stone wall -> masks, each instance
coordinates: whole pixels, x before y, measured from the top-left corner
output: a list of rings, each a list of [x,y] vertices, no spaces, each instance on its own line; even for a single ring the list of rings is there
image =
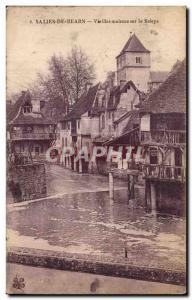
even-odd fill
[[[186,196],[185,185],[181,183],[177,182],[157,182],[156,186],[157,208],[159,212],[163,212],[171,214],[186,216]]]
[[[35,164],[19,165],[10,168],[9,172],[9,176],[8,185],[13,195],[14,201],[15,202],[30,200],[45,197],[46,195],[46,182],[45,167],[43,163],[33,163]]]
[[[7,262],[14,263],[36,267],[41,267],[60,270],[90,273],[103,275],[141,280],[166,283],[168,284],[185,285],[186,283],[186,275],[184,270],[177,270],[165,268],[159,268],[148,266],[142,266],[126,263],[128,262],[122,262],[120,263],[108,261],[99,261],[96,259],[92,259],[89,257],[83,257],[79,258],[75,255],[69,258],[66,253],[52,252],[47,250],[43,250],[24,248],[17,249],[10,249],[7,254]]]

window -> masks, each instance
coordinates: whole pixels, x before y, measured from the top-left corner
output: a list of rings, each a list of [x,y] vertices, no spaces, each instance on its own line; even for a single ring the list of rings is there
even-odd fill
[[[68,122],[67,125],[68,130],[70,130],[70,122]]]
[[[111,112],[108,112],[108,117],[110,120],[111,116]]]
[[[105,107],[105,96],[103,96],[102,99],[102,107]]]
[[[181,167],[182,165],[182,153],[180,149],[179,148],[175,148],[175,153],[174,151],[175,159],[175,166],[177,166]]]
[[[24,106],[23,108],[23,112],[26,113],[31,113],[32,109],[32,107],[30,106]]]
[[[40,151],[40,147],[39,146],[35,146],[35,153],[38,153],[39,155]]]
[[[112,112],[112,122],[114,122],[114,112]]]
[[[142,61],[141,57],[136,57],[136,63],[142,63]]]
[[[151,148],[150,149],[150,164],[158,164],[158,155],[157,148],[153,148],[155,147]]]
[[[20,147],[20,152],[24,152],[25,150],[25,148],[24,144],[21,144]]]
[[[62,130],[65,130],[66,128],[66,122],[62,122],[61,125]]]
[[[105,127],[105,117],[106,116],[102,115],[102,129],[106,128]]]

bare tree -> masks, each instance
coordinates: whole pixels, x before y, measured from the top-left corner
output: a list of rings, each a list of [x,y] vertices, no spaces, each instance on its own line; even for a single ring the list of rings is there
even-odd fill
[[[95,75],[94,66],[90,61],[87,55],[83,52],[81,48],[75,47],[71,50],[71,52],[67,59],[67,64],[69,72],[69,79],[70,95],[74,102],[77,102],[85,90],[86,84],[91,82],[95,79]]]
[[[63,101],[68,107],[70,99],[69,98],[69,72],[67,63],[65,59],[61,56],[59,56],[53,55],[49,61],[50,80],[49,84],[53,85],[54,88],[56,93],[63,98]]]
[[[92,83],[95,77],[94,68],[93,64],[91,64],[89,59],[87,56],[80,48],[74,47],[66,58],[60,55],[58,56],[54,54],[48,61],[48,74],[38,74],[38,78],[37,80],[30,89],[35,96],[40,98],[53,103],[59,99],[63,101],[63,107],[68,111],[69,106],[73,104],[78,101],[85,90],[87,83]]]

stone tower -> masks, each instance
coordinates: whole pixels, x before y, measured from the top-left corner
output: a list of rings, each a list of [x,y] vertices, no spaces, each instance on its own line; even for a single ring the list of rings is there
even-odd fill
[[[117,84],[120,85],[120,83],[132,80],[133,82],[139,90],[146,92],[148,89],[148,85],[150,74],[150,51],[146,49],[142,43],[140,41],[135,34],[132,34],[128,40],[124,47],[120,53],[116,58],[117,62]]]

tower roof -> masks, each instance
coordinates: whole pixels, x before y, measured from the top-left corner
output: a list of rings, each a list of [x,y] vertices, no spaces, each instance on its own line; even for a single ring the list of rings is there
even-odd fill
[[[146,49],[139,39],[137,37],[134,33],[133,35],[131,35],[124,47],[120,53],[117,57],[121,55],[126,52],[135,52],[150,53],[150,51]]]

